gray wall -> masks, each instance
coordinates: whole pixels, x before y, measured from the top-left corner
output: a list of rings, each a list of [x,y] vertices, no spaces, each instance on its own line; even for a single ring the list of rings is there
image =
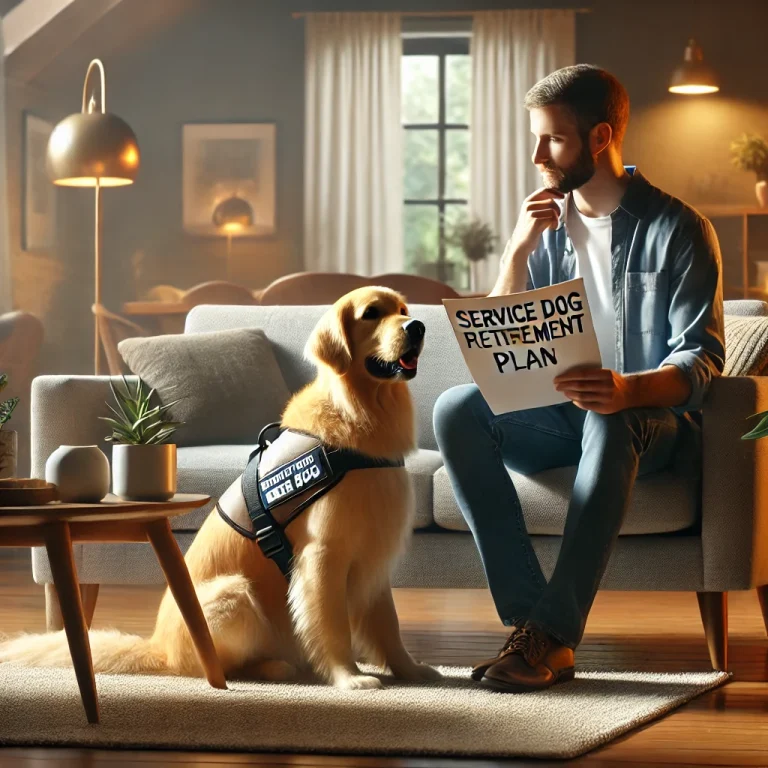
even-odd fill
[[[463,2],[456,0],[421,2],[289,2],[274,0],[125,0],[51,64],[31,84],[38,107],[54,118],[78,109],[83,78],[89,59],[99,55],[106,65],[109,109],[123,117],[136,130],[142,153],[142,168],[135,186],[105,191],[105,302],[114,309],[136,296],[133,263],[143,258],[145,284],[170,283],[184,287],[221,276],[225,240],[185,236],[181,227],[181,125],[187,121],[274,121],[277,125],[278,169],[278,234],[272,238],[235,241],[232,278],[256,288],[280,275],[302,269],[303,22],[290,18],[292,10],[434,10],[532,5],[524,2]],[[768,96],[766,83],[764,31],[768,22],[768,3],[763,0],[642,0],[576,0],[545,5],[591,6],[595,12],[577,16],[577,58],[607,67],[627,85],[632,101],[632,117],[626,144],[626,161],[637,163],[652,181],[694,203],[754,201],[754,179],[729,165],[728,143],[744,130],[768,133]],[[46,370],[91,371],[92,233],[92,194],[84,190],[61,190],[59,245],[52,254],[21,255],[14,261],[15,302],[23,308],[39,290],[49,295],[46,306],[50,353],[44,362]],[[709,60],[721,73],[723,93],[706,97],[681,97],[666,93],[667,82],[691,34],[699,39]],[[8,124],[18,126],[25,95],[19,89]],[[58,279],[55,285],[40,274],[43,264]],[[31,283],[28,268],[39,265]],[[9,161],[9,177],[19,168]]]
[[[187,122],[276,122],[277,164],[277,235],[269,238],[232,239],[231,279],[253,287],[263,286],[284,273],[301,270],[302,206],[303,87],[303,27],[282,10],[284,3],[244,2],[240,0],[218,0],[197,5],[163,33],[145,42],[140,49],[107,62],[113,110],[127,119],[139,138],[143,168],[135,186],[121,191],[119,204],[104,200],[107,213],[105,231],[112,240],[114,258],[122,267],[120,283],[112,279],[106,299],[115,303],[123,299],[131,277],[130,261],[143,253],[145,281],[189,287],[203,280],[222,277],[227,243],[222,237],[192,237],[181,230],[182,125]]]

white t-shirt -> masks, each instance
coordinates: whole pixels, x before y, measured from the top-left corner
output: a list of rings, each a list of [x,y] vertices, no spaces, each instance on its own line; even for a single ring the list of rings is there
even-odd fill
[[[582,215],[569,195],[565,223],[576,253],[576,277],[582,277],[595,329],[603,368],[616,369],[616,316],[613,302],[611,264],[612,221],[611,216],[589,217]]]

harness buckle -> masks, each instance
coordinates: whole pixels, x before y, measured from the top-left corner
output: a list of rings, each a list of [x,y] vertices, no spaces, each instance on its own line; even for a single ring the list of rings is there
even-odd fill
[[[280,422],[272,422],[262,428],[257,438],[257,443],[260,449],[263,451],[271,444],[271,441],[267,440],[267,435],[269,431],[277,430],[279,435],[283,430]]]
[[[268,526],[256,532],[257,541],[261,549],[265,556],[271,558],[276,554],[284,550],[284,544],[281,536],[273,526]]]

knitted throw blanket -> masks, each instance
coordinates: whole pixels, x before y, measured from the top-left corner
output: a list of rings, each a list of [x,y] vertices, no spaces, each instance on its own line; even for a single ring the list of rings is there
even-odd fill
[[[768,365],[768,317],[757,317],[733,316],[725,315],[725,339],[726,357],[723,375],[730,376],[751,376],[762,375]]]

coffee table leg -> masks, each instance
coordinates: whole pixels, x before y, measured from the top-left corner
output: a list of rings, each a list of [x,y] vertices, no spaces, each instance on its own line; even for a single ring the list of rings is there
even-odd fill
[[[192,581],[182,554],[172,533],[169,520],[165,518],[146,523],[147,534],[156,554],[169,586],[192,638],[206,677],[212,687],[223,689],[227,688],[224,672],[214,646],[208,626],[196,595]]]
[[[81,696],[88,722],[94,724],[99,722],[99,711],[89,638],[73,556],[69,525],[65,521],[43,525],[46,548],[59,601],[64,627]]]

